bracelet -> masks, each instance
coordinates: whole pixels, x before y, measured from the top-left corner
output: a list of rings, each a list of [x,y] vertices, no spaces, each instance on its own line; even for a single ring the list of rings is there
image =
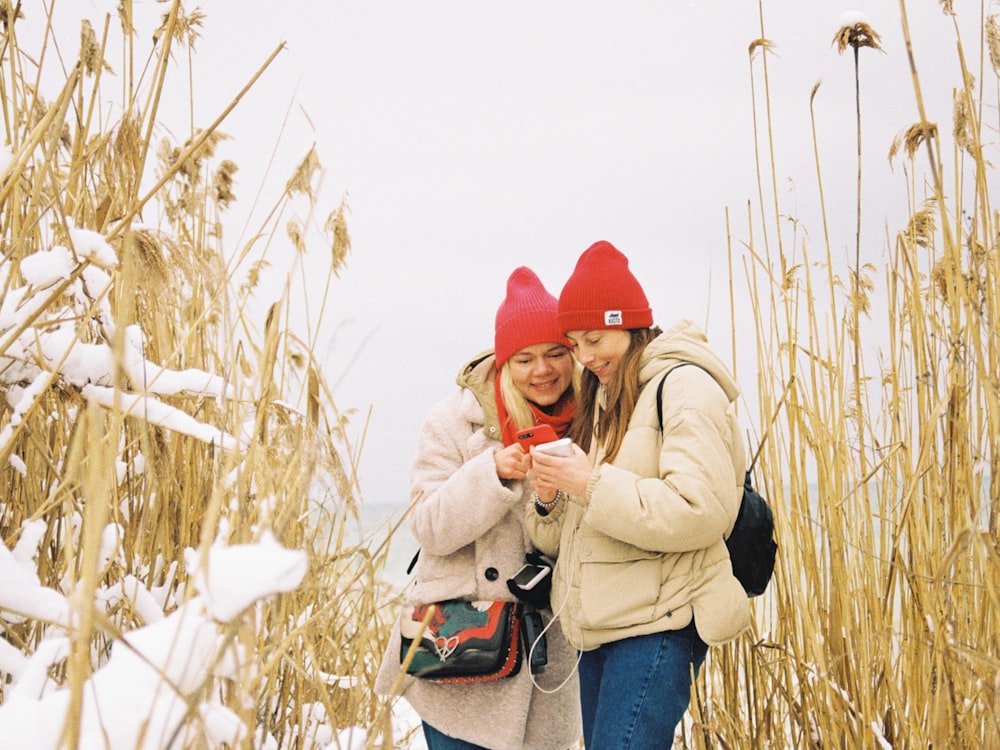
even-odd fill
[[[541,500],[536,492],[535,494],[534,501],[537,507],[545,511],[546,513],[555,508],[559,501],[563,498],[563,494],[562,490],[558,490],[552,500],[547,502]]]

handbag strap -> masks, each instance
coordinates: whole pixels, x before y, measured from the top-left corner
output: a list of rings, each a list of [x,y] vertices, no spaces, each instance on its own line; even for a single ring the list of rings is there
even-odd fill
[[[420,552],[420,548],[418,547],[406,569],[406,575],[410,574],[414,568],[418,560]]]

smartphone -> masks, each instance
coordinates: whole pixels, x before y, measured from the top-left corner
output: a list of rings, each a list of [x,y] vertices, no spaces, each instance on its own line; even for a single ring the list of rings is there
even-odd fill
[[[561,439],[534,446],[536,450],[548,453],[552,455],[565,456],[573,456],[572,445],[572,440],[569,438],[561,438]]]
[[[526,453],[531,445],[538,445],[549,442],[556,441],[558,437],[551,425],[545,424],[540,424],[517,432],[516,438],[518,442],[524,449]]]
[[[523,619],[525,640],[530,659],[530,666],[532,674],[539,674],[543,673],[547,664],[547,646],[543,623],[541,616],[537,611],[524,612]]]
[[[513,580],[521,590],[531,590],[547,576],[551,573],[551,568],[546,566],[540,566],[529,563],[527,563],[514,574]]]

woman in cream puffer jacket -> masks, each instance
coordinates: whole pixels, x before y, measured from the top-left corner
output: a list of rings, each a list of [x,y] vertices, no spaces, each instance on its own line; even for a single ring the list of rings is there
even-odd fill
[[[749,598],[733,574],[725,539],[735,523],[742,495],[745,459],[735,407],[738,390],[732,377],[697,327],[685,319],[663,334],[653,324],[651,308],[624,255],[607,242],[597,242],[582,254],[559,299],[559,323],[585,373],[570,435],[576,443],[572,457],[554,457],[533,451],[533,467],[528,477],[540,496],[526,506],[526,525],[534,545],[555,560],[551,606],[571,644],[582,651],[579,664],[583,728],[586,747],[643,750],[670,747],[675,729],[690,701],[691,674],[699,670],[709,646],[731,640],[749,626]],[[662,380],[662,424],[658,416],[657,391]],[[556,502],[543,501],[557,491]]]
[[[641,390],[617,457],[602,464],[597,440],[591,445],[592,470],[585,495],[562,502],[545,517],[529,504],[526,521],[532,541],[544,553],[557,558],[551,602],[573,647],[585,650],[628,636],[682,628],[694,620],[699,636],[711,646],[729,641],[749,626],[749,598],[733,574],[724,538],[733,527],[742,497],[745,455],[732,405],[739,391],[719,359],[704,344],[704,337],[690,321],[685,321],[649,342],[642,356],[639,373]],[[657,424],[656,389],[662,377],[663,428]],[[547,459],[536,455],[536,464]]]

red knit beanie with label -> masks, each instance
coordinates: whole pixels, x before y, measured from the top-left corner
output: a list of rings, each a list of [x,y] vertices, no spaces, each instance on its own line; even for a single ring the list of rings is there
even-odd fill
[[[506,296],[497,311],[495,322],[495,352],[496,364],[499,369],[513,354],[526,347],[541,343],[553,343],[569,345],[557,323],[558,304],[556,298],[546,290],[537,276],[531,269],[523,266],[514,270],[508,279]]]
[[[558,321],[561,331],[647,328],[653,325],[652,311],[642,288],[628,267],[628,259],[608,241],[600,241],[595,243],[580,256],[573,273],[564,286],[558,301]]]

